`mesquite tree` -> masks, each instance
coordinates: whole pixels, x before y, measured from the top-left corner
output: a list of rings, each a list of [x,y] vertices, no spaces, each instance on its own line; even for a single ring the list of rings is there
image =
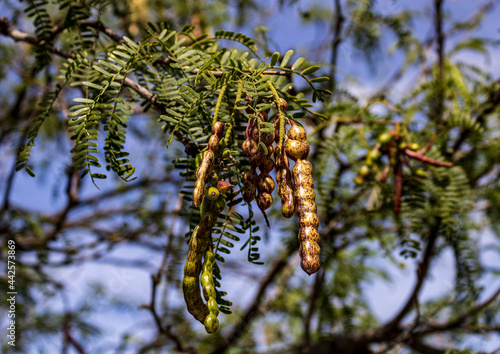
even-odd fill
[[[0,4],[0,45],[1,103],[0,137],[2,172],[0,223],[3,256],[15,255],[15,272],[6,272],[1,283],[17,292],[15,347],[5,341],[2,348],[20,351],[135,352],[279,352],[364,353],[409,350],[426,353],[443,353],[449,350],[485,351],[492,343],[470,344],[471,335],[500,332],[498,270],[489,260],[498,259],[499,159],[498,111],[500,96],[498,82],[484,66],[463,59],[468,50],[489,56],[498,44],[494,37],[477,37],[479,27],[495,7],[495,1],[469,5],[475,11],[468,20],[454,18],[454,5],[441,0],[425,1],[428,16],[392,1],[336,1],[328,5],[280,1],[272,5],[249,1],[110,1],[33,0],[24,2]],[[296,48],[273,48],[273,33],[257,26],[254,38],[222,27],[255,26],[252,15],[265,10],[296,10],[303,22],[330,26],[324,42],[310,41],[308,55],[298,56]],[[400,64],[368,99],[356,92],[341,65],[362,65],[373,73],[384,61],[387,38],[393,38]],[[383,319],[375,317],[376,293],[366,291],[369,282],[389,280],[388,266],[403,273],[405,267],[415,267],[415,280],[401,291],[391,313]],[[434,266],[445,259],[454,273],[447,291],[431,297],[422,292]],[[131,313],[137,320],[129,322],[123,333],[106,333],[124,320],[95,320],[96,313]],[[71,274],[74,269],[99,269],[96,284],[81,282]],[[416,22],[432,26],[428,39],[412,26]],[[116,271],[125,267],[139,269],[141,276],[134,278]],[[256,286],[237,289],[243,276]],[[38,191],[27,185],[42,183]]]

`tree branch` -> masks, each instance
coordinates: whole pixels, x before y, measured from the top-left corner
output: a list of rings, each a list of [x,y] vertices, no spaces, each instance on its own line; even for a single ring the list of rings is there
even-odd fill
[[[246,329],[254,318],[258,315],[258,310],[262,300],[268,288],[273,282],[287,264],[290,257],[295,251],[291,247],[287,247],[284,253],[275,260],[265,278],[261,282],[258,290],[251,304],[237,325],[233,329],[231,333],[224,340],[223,344],[214,350],[211,354],[219,354],[224,352],[243,335]]]

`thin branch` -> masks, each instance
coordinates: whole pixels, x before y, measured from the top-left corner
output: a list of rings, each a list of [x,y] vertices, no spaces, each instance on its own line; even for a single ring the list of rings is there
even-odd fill
[[[334,30],[334,35],[332,45],[331,57],[331,61],[330,61],[332,69],[331,69],[329,86],[331,91],[334,92],[336,85],[336,76],[338,56],[338,49],[341,43],[342,39],[342,29],[345,18],[343,15],[340,0],[334,0],[335,12],[335,16],[334,21],[335,25]]]
[[[489,298],[482,302],[471,308],[463,314],[452,321],[445,323],[432,323],[428,324],[426,329],[418,332],[419,335],[423,335],[432,333],[437,332],[441,332],[449,330],[455,328],[457,328],[464,324],[473,316],[489,306],[500,297],[500,288],[498,288]]]
[[[400,311],[393,319],[383,326],[384,331],[391,331],[397,327],[402,320],[409,312],[414,305],[415,301],[419,294],[429,269],[430,263],[434,250],[438,234],[439,225],[439,224],[434,226],[429,236],[426,248],[424,253],[423,258],[417,270],[417,281],[411,294],[403,308]]]
[[[274,280],[286,266],[290,257],[295,252],[291,248],[287,247],[284,253],[276,259],[276,261],[272,264],[268,273],[262,280],[252,303],[238,323],[233,329],[229,336],[225,338],[222,344],[211,353],[213,354],[219,354],[224,352],[242,336],[251,322],[258,314],[259,307],[264,296],[269,286],[273,284]]]

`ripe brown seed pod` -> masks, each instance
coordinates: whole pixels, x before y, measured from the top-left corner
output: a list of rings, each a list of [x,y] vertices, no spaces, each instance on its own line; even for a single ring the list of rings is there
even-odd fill
[[[275,183],[272,177],[267,173],[261,173],[258,178],[257,183],[257,190],[260,192],[272,193],[274,191],[275,187]]]
[[[227,123],[217,122],[212,126],[212,135],[216,135],[220,140],[222,137],[224,132],[224,128],[226,124]]]
[[[211,175],[215,160],[215,153],[209,150],[204,153],[202,159],[200,166],[197,171],[196,174],[197,179],[195,183],[195,187],[193,191],[193,204],[196,206],[200,206],[203,200],[205,192],[205,185],[208,179]]]
[[[272,205],[273,199],[271,194],[269,193],[263,192],[259,192],[257,195],[256,199],[258,207],[263,211],[267,209]]]
[[[246,156],[248,157],[253,155],[257,153],[258,148],[258,144],[253,140],[245,140],[242,145],[242,149]]]
[[[278,186],[278,193],[281,199],[282,207],[282,213],[284,217],[288,218],[292,217],[295,211],[295,200],[291,176],[291,172],[289,169],[288,159],[283,150],[278,148],[275,150],[276,168],[276,179]]]
[[[288,132],[288,138],[285,150],[289,158],[296,161],[295,165],[292,171],[292,175],[294,187],[294,195],[296,202],[297,213],[299,217],[299,234],[298,236],[300,244],[299,252],[301,259],[301,266],[304,271],[310,275],[316,272],[320,268],[320,263],[319,231],[318,233],[319,220],[316,213],[317,209],[315,203],[314,181],[312,175],[312,164],[306,160],[309,150],[309,145],[307,142],[307,134],[303,128],[294,124]]]
[[[270,158],[271,153],[269,151],[268,154],[264,159],[263,163],[259,166],[260,171],[263,173],[270,173],[274,168],[275,164],[271,157]]]
[[[248,203],[249,203],[255,198],[256,192],[256,184],[258,177],[257,173],[255,169],[251,168],[251,169],[247,171],[243,177],[243,183],[244,185],[242,193],[244,201]]]
[[[219,144],[220,140],[217,135],[213,134],[214,135],[211,135],[209,139],[208,146],[209,151],[211,151],[215,154],[217,154],[219,151]]]

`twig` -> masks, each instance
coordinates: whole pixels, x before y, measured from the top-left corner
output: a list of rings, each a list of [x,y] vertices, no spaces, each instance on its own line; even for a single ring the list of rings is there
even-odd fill
[[[383,326],[383,332],[389,332],[393,330],[398,326],[401,321],[408,313],[414,305],[417,298],[419,294],[424,281],[427,275],[430,264],[431,259],[433,254],[435,245],[438,235],[439,225],[439,221],[438,224],[434,226],[429,236],[426,248],[424,253],[423,258],[417,270],[417,282],[414,287],[412,293],[404,306],[399,312],[393,319]]]
[[[438,161],[430,158],[426,156],[422,155],[417,152],[413,151],[409,149],[403,149],[404,153],[409,157],[420,161],[433,166],[440,167],[445,167],[449,168],[453,167],[453,163],[449,162]]]
[[[222,353],[226,350],[242,336],[252,320],[257,316],[259,307],[268,287],[272,284],[274,280],[287,264],[289,257],[295,252],[291,248],[287,247],[285,253],[274,262],[265,278],[261,282],[259,288],[250,307],[245,312],[245,313],[239,322],[233,329],[233,330],[220,346],[213,351],[212,354],[218,354]]]

